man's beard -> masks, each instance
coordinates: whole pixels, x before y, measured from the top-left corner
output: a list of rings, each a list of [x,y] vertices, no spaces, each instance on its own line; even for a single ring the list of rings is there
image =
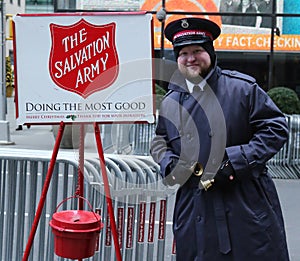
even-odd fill
[[[187,68],[185,68],[184,72],[182,72],[186,79],[188,79],[190,82],[197,83],[201,82],[203,79],[204,78],[207,76],[211,69],[211,67],[207,67],[209,68],[203,68],[200,72],[198,71],[190,70]]]

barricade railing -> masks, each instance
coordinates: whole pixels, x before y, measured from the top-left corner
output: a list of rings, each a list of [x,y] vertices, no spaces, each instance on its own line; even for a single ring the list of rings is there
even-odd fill
[[[172,249],[173,236],[171,228],[175,189],[166,188],[162,183],[158,173],[160,167],[147,156],[105,154],[105,163],[112,196],[119,243],[121,247],[122,260],[172,260],[176,257]],[[23,253],[26,245],[51,157],[51,151],[39,151],[5,148],[0,148],[0,245],[0,260],[22,260]],[[75,151],[63,151],[58,154],[54,171],[43,211],[28,260],[41,261],[68,260],[54,255],[54,239],[49,224],[52,216],[58,204],[66,198],[75,194],[77,186],[78,158]],[[84,173],[84,195],[91,203],[95,210],[101,215],[104,226],[100,234],[99,246],[93,257],[83,260],[115,260],[115,253],[114,244],[108,216],[99,160],[96,155],[89,154],[85,156]],[[68,200],[62,204],[60,210],[77,209],[76,200]]]
[[[288,140],[278,153],[266,163],[269,169],[269,172],[273,178],[286,179],[296,179],[300,178],[300,169],[299,165],[300,161],[300,115],[286,115],[287,120],[289,128],[289,136]]]
[[[137,155],[148,156],[149,152],[150,144],[154,136],[156,124],[155,123],[151,124],[143,123],[138,124],[102,124],[101,128],[103,148],[105,152],[110,153],[118,154]]]

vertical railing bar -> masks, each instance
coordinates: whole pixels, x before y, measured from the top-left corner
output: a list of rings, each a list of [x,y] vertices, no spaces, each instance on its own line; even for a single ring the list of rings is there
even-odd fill
[[[58,194],[57,196],[58,188],[58,178],[59,168],[59,164],[57,161],[53,170],[53,173],[50,185],[51,187],[50,194],[49,192],[48,197],[50,197],[50,214],[52,215],[54,212],[56,208],[58,201]],[[49,260],[50,261],[54,260],[54,243],[53,236],[51,236],[50,245],[50,253],[51,255],[47,257],[52,259]],[[48,261],[48,258],[47,260]]]
[[[21,260],[22,258],[23,249],[24,233],[25,212],[26,192],[26,175],[27,161],[16,159],[15,180],[16,178],[16,188],[17,190],[15,194],[16,202],[14,209],[15,215],[15,219],[13,231],[14,235],[14,242],[15,247],[13,251],[14,253],[13,260]]]
[[[29,178],[30,182],[29,187],[30,185],[29,202],[28,221],[28,234],[26,238],[30,237],[29,236],[30,229],[34,219],[35,213],[36,204],[37,190],[36,185],[37,187],[37,176],[34,170],[35,170],[35,166],[36,162],[31,161],[30,163],[29,170]],[[29,256],[29,260],[33,261],[34,246],[33,244],[32,249],[32,250]]]
[[[62,195],[63,199],[67,198],[69,196],[68,193],[68,182],[69,176],[68,178],[69,167],[70,167],[68,163],[64,163],[63,166],[63,191]],[[63,210],[66,210],[67,208],[67,202],[65,202],[62,207]]]
[[[5,187],[6,181],[6,173],[7,161],[8,160],[5,159],[1,160],[0,171],[1,169],[0,184],[0,194],[1,198],[0,207],[0,257],[2,258],[3,251],[4,251],[5,244],[3,243],[4,231],[4,220],[5,202],[5,195],[6,191]]]
[[[10,160],[8,166],[8,180],[7,178],[8,184],[7,182],[8,188],[7,199],[6,220],[7,220],[6,225],[6,255],[6,259],[4,260],[12,260],[13,250],[13,245],[14,247],[13,240],[14,232],[15,210],[16,196],[15,198],[16,192],[16,160]]]
[[[39,225],[39,245],[38,260],[42,260],[44,259],[45,245],[45,241],[46,223],[46,216],[47,202],[46,200],[42,211],[40,220]],[[40,162],[41,166],[42,164],[41,173],[41,191],[43,187],[43,185],[45,182],[47,171],[48,167],[46,162]]]
[[[16,241],[17,246],[16,247],[16,260],[21,260],[23,255],[23,249],[24,235],[25,215],[25,210],[26,194],[26,190],[27,170],[27,163],[29,163],[25,160],[21,160],[20,162],[19,177],[19,191],[18,202],[18,206],[17,213],[18,211],[17,233],[16,233],[19,237]]]

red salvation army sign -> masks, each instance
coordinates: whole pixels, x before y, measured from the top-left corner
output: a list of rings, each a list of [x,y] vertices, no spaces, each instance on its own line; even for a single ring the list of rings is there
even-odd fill
[[[118,56],[115,44],[115,23],[99,26],[91,24],[82,19],[75,24],[68,26],[63,26],[55,24],[50,24],[52,46],[50,54],[49,69],[50,75],[53,81],[59,86],[64,89],[77,93],[83,97],[85,97],[97,91],[108,87],[116,80],[118,73]]]
[[[152,16],[143,12],[133,12],[129,13],[97,13],[37,14],[22,14],[13,17],[15,34],[14,43],[17,124],[73,122],[154,122],[152,57],[153,51],[152,26]]]

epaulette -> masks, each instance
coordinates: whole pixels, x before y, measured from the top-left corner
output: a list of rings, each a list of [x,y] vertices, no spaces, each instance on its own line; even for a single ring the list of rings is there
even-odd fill
[[[249,75],[233,70],[222,70],[222,72],[221,73],[230,77],[239,79],[247,81],[251,83],[255,83],[256,81],[256,79]]]

